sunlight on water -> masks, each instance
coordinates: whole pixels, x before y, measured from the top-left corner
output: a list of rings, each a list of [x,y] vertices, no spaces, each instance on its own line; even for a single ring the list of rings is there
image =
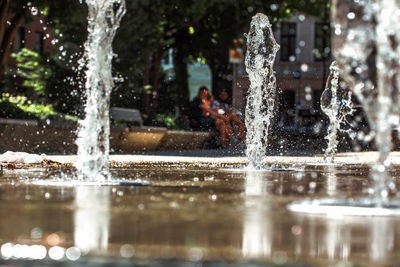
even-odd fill
[[[368,119],[379,155],[378,161],[372,168],[372,175],[375,185],[371,191],[377,202],[383,203],[387,202],[390,191],[395,191],[394,184],[387,171],[391,164],[388,157],[392,147],[392,140],[391,135],[394,127],[398,124],[399,110],[399,91],[400,87],[399,76],[399,41],[398,33],[400,29],[400,18],[398,12],[400,5],[398,1],[391,0],[385,1],[370,0],[349,2],[344,0],[335,0],[333,7],[333,23],[335,30],[334,42],[333,42],[335,54],[343,78],[349,85],[361,103]]]
[[[76,142],[78,146],[78,158],[76,164],[79,180],[102,181],[111,179],[109,171],[109,142],[110,128],[109,117],[110,95],[115,79],[112,75],[111,69],[114,56],[112,48],[112,42],[121,19],[125,12],[125,0],[85,0],[88,7],[88,38],[85,44],[85,53],[83,57],[80,61],[80,68],[85,70],[85,75],[86,81],[85,86],[86,90],[85,119],[79,122],[78,137]]]
[[[254,168],[258,169],[263,167],[263,159],[266,154],[266,150],[268,143],[268,135],[275,110],[275,104],[277,95],[276,88],[276,80],[273,69],[273,65],[277,51],[279,50],[279,46],[276,42],[273,35],[272,28],[267,16],[259,13],[253,17],[250,30],[247,37],[247,52],[245,62],[247,71],[249,75],[250,86],[247,98],[246,113],[246,126],[247,130],[246,141],[246,155],[249,161],[249,165]]]
[[[351,99],[351,91],[339,85],[339,69],[336,62],[333,61],[330,67],[330,73],[326,83],[325,89],[321,97],[321,110],[328,116],[329,120],[329,124],[326,137],[324,138],[328,140],[328,146],[325,151],[325,158],[328,163],[333,163],[335,154],[337,150],[338,142],[338,134],[341,129],[341,124],[346,122],[346,116],[352,114],[353,110]]]

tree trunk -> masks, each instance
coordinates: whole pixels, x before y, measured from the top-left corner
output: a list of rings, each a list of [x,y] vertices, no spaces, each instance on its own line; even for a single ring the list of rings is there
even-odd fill
[[[143,77],[143,94],[144,112],[147,114],[149,114],[150,110],[150,95],[147,90],[146,87],[150,85],[150,77],[151,61],[151,57],[149,56],[147,57],[146,58],[146,62],[145,69]]]
[[[0,42],[1,44],[4,38],[6,28],[6,24],[8,15],[10,0],[1,0],[0,3]]]
[[[154,61],[154,77],[152,91],[151,112],[155,113],[157,111],[158,101],[159,89],[161,69],[161,64],[164,50],[158,49],[155,54]]]
[[[189,101],[190,103],[189,94],[188,76],[187,62],[188,58],[183,52],[183,50],[178,47],[174,51],[174,67],[176,86],[177,84],[178,95],[177,104],[182,115],[188,115]]]

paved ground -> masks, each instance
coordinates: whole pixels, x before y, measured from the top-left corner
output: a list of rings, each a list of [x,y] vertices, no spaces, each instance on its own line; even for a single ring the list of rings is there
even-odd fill
[[[247,164],[247,158],[242,154],[237,154],[225,151],[217,150],[203,150],[200,151],[172,152],[174,151],[166,152],[139,154],[125,154],[111,155],[110,160],[115,162],[126,163],[206,163]],[[288,156],[268,156],[264,158],[265,163],[270,164],[283,164],[287,165],[296,164],[326,164],[323,155],[306,156],[301,155],[299,156],[294,155]],[[340,164],[370,164],[375,163],[378,157],[378,152],[348,152],[336,154],[335,163]],[[47,156],[48,159],[65,163],[72,163],[76,160],[76,156]],[[393,165],[400,165],[400,152],[392,152],[390,158]]]
[[[110,155],[110,160],[114,163],[130,164],[135,163],[186,163],[191,164],[195,163],[202,164],[214,163],[231,164],[247,164],[247,159],[243,150],[213,149],[207,150],[196,150],[174,151],[159,151],[142,153],[128,154],[114,154]],[[322,154],[312,154],[311,152],[297,151],[291,151],[293,152],[282,155],[275,153],[264,158],[265,163],[270,164],[283,164],[287,165],[294,164],[327,164]],[[338,153],[335,158],[335,163],[340,164],[371,164],[377,161],[378,156],[378,152],[346,152],[344,153]],[[10,157],[4,157],[0,154],[0,162],[35,163],[26,161],[26,155],[31,155],[30,157],[39,162],[44,159],[65,163],[74,163],[76,160],[76,155],[40,155],[42,156],[23,153],[19,153],[22,155],[14,157],[10,161]],[[400,152],[391,152],[390,159],[393,165],[400,165]]]

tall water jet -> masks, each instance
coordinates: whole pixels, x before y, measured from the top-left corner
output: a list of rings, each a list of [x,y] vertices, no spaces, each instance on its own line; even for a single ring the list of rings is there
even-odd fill
[[[341,125],[346,122],[346,116],[352,114],[353,110],[351,98],[352,94],[348,89],[339,84],[340,80],[339,73],[339,69],[337,64],[334,60],[330,67],[330,73],[327,80],[326,84],[325,89],[321,97],[321,108],[324,113],[328,116],[329,120],[329,125],[327,130],[327,134],[325,138],[329,141],[325,152],[325,160],[329,163],[333,163],[335,154],[337,150],[338,142],[338,134],[341,129]]]
[[[80,61],[80,65],[81,69],[85,69],[85,90],[86,88],[85,118],[79,122],[78,137],[76,142],[78,146],[78,158],[76,164],[78,171],[78,179],[92,181],[102,181],[110,179],[109,168],[109,142],[110,128],[109,117],[110,95],[114,83],[111,68],[114,55],[112,49],[112,42],[122,17],[125,13],[125,0],[84,0],[88,7],[88,37],[84,46],[85,52],[83,57]]]
[[[374,186],[368,189],[369,197],[358,199],[322,199],[309,201],[295,202],[287,207],[293,211],[311,213],[319,213],[338,216],[343,215],[378,216],[400,216],[400,201],[391,198],[390,194],[395,192],[396,187],[388,172],[391,165],[389,156],[392,146],[392,133],[394,128],[399,126],[400,92],[399,93],[400,78],[399,74],[400,40],[398,33],[400,29],[400,2],[396,0],[365,0],[361,1],[333,0],[333,20],[332,25],[334,29],[333,52],[338,64],[341,76],[352,90],[362,105],[368,121],[371,131],[366,141],[371,137],[375,137],[375,144],[378,150],[378,157],[371,168],[371,176]]]
[[[375,137],[375,143],[379,153],[377,161],[372,167],[372,178],[375,184],[371,191],[374,201],[379,206],[386,205],[390,191],[395,191],[395,186],[387,171],[391,164],[388,157],[392,147],[391,136],[394,127],[399,121],[399,69],[400,49],[399,45],[400,19],[398,12],[400,8],[400,2],[395,0],[371,0],[357,1],[335,0],[333,6],[334,47],[333,51],[344,79],[352,89],[364,108],[372,133]]]
[[[252,18],[250,30],[247,37],[247,52],[245,60],[246,69],[249,75],[250,85],[247,98],[245,123],[247,128],[246,145],[247,145],[246,154],[248,158],[250,167],[258,169],[262,168],[268,142],[268,134],[275,111],[276,93],[276,80],[273,69],[273,65],[277,51],[279,50],[279,46],[274,38],[271,25],[266,15],[258,13]]]

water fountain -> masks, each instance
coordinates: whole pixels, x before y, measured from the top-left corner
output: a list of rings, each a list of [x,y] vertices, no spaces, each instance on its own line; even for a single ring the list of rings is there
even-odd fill
[[[110,175],[105,172],[109,167],[104,161],[98,161],[99,157],[89,157],[88,163],[80,163],[84,170],[80,173],[80,179],[90,181],[78,185],[71,180],[49,187],[48,180],[56,173],[66,169],[41,168],[10,171],[5,169],[0,183],[0,265],[11,262],[44,265],[49,262],[60,261],[65,264],[92,265],[97,263],[123,266],[137,263],[144,266],[188,266],[200,264],[204,261],[210,266],[250,265],[254,266],[277,265],[295,265],[299,261],[317,265],[337,264],[341,261],[358,265],[373,262],[399,262],[400,241],[395,236],[400,230],[397,218],[389,217],[376,218],[339,217],[344,214],[366,214],[365,210],[353,205],[350,210],[340,205],[355,204],[347,199],[338,201],[343,194],[359,197],[366,188],[367,168],[363,165],[343,165],[343,157],[338,157],[332,165],[317,165],[321,157],[265,157],[265,134],[272,125],[262,119],[258,127],[251,130],[264,135],[255,141],[260,147],[248,147],[249,158],[255,161],[252,166],[262,170],[263,163],[278,160],[287,164],[303,164],[302,172],[246,171],[231,171],[226,166],[238,167],[244,165],[245,160],[206,158],[174,159],[158,158],[158,163],[140,154],[139,160],[132,155],[110,155],[111,159],[118,161],[123,167],[113,169],[113,177],[124,177],[128,180],[140,177],[152,182],[153,187],[120,187],[118,183],[110,187],[84,186],[95,185],[111,184]],[[256,15],[257,24],[253,24],[249,34],[249,43],[256,49],[247,56],[252,89],[263,89],[275,99],[274,79],[272,65],[277,46],[271,34],[271,27],[264,15]],[[285,207],[294,200],[301,200],[309,196],[328,195],[330,201],[296,202],[306,211],[326,213],[334,217],[310,216],[288,211]],[[395,213],[386,206],[377,209],[372,201],[365,203],[371,215],[390,215]],[[271,111],[274,104],[268,102],[269,106],[257,106],[260,112]],[[99,166],[99,172],[86,174],[87,166]],[[97,152],[96,156],[106,151],[107,144],[98,148],[88,149]],[[261,105],[266,103],[258,102],[261,98],[253,95],[252,101]],[[45,181],[44,185],[31,184],[34,179]],[[107,67],[105,76],[112,80]],[[352,162],[357,161],[350,155],[348,159]],[[249,117],[257,117],[251,111]],[[391,205],[396,202],[386,201]],[[131,159],[136,159],[133,165]]]
[[[325,150],[325,159],[328,164],[334,164],[334,157],[337,150],[338,142],[338,132],[342,130],[341,125],[346,122],[346,116],[351,115],[353,112],[351,97],[352,96],[351,91],[346,88],[340,83],[339,70],[337,64],[334,60],[330,67],[330,73],[327,80],[324,92],[321,97],[321,109],[329,117],[329,123],[325,139],[328,139],[328,144]]]
[[[273,120],[275,109],[276,93],[276,79],[274,74],[273,65],[279,46],[276,42],[273,35],[272,28],[267,16],[259,13],[253,17],[247,37],[247,52],[245,62],[250,82],[250,87],[248,92],[246,108],[246,118],[245,122],[247,130],[246,141],[247,148],[246,155],[249,161],[250,168],[261,169],[263,166],[263,159],[266,154],[266,149],[268,145],[268,133]]]
[[[101,181],[110,180],[109,165],[109,146],[110,124],[109,119],[110,95],[114,82],[111,69],[112,63],[114,56],[112,49],[112,42],[121,20],[125,12],[125,0],[85,0],[88,7],[88,36],[85,46],[85,52],[84,56],[80,61],[80,69],[86,69],[85,74],[86,81],[85,86],[86,90],[85,119],[79,122],[78,138],[76,142],[78,146],[78,158],[76,162],[76,166],[78,170],[78,176],[80,180],[97,181]]]
[[[389,198],[397,189],[388,172],[391,165],[389,156],[392,146],[392,131],[399,123],[399,76],[398,78],[400,53],[398,47],[399,42],[397,33],[400,22],[398,12],[400,5],[397,1],[356,1],[336,0],[333,4],[334,52],[342,77],[353,91],[361,103],[365,112],[371,129],[371,133],[375,138],[375,144],[378,150],[378,157],[376,163],[371,168],[371,177],[374,183],[368,192],[370,196],[362,199],[344,199],[338,200],[330,199],[316,200],[289,205],[289,209],[302,212],[329,213],[333,212],[346,215],[400,215],[400,202]]]

